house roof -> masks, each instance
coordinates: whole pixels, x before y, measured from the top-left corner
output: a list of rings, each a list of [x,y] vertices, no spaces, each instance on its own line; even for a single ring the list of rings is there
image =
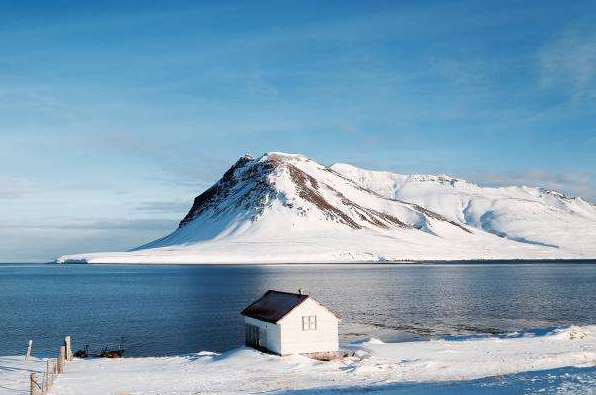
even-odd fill
[[[250,317],[262,321],[276,323],[289,313],[300,304],[310,297],[309,295],[298,294],[272,290],[269,290],[260,298],[244,309],[241,313],[244,316]]]

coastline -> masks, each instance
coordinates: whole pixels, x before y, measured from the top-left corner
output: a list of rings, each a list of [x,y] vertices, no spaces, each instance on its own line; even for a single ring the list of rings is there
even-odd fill
[[[474,394],[486,389],[487,382],[497,390],[502,386],[521,386],[537,391],[561,386],[553,379],[555,373],[563,382],[581,383],[579,389],[588,390],[596,383],[596,325],[563,327],[544,333],[537,331],[514,332],[491,336],[463,336],[455,338],[395,343],[385,343],[374,339],[343,345],[344,349],[352,351],[353,356],[327,362],[316,361],[300,355],[281,357],[242,347],[219,353],[204,351],[190,354],[167,357],[140,357],[116,359],[77,359],[67,364],[65,373],[59,377],[52,391],[56,395],[130,393],[173,395],[202,392],[211,393],[236,393],[259,392],[313,394],[328,393],[386,393],[408,387],[415,393],[430,393],[465,388],[475,389]],[[21,356],[0,357],[0,395],[7,395],[12,391],[25,389],[28,384],[28,372],[41,370],[46,362],[41,358],[33,358],[29,365],[25,365]]]
[[[596,264],[596,257],[592,258],[577,258],[565,259],[561,258],[545,259],[520,258],[516,259],[474,259],[464,260],[460,259],[452,260],[399,260],[393,261],[389,260],[385,261],[347,261],[325,262],[264,262],[260,263],[256,262],[240,263],[236,262],[224,263],[220,262],[212,263],[193,263],[187,262],[165,263],[129,262],[96,262],[70,261],[58,262],[58,261],[22,263],[0,263],[1,264],[39,264],[62,265],[144,265],[148,266],[171,265],[190,266],[188,265],[207,266],[244,266],[249,265],[260,266],[289,265],[379,265],[463,265],[493,264],[504,265],[529,264],[559,264],[563,263],[578,264]]]

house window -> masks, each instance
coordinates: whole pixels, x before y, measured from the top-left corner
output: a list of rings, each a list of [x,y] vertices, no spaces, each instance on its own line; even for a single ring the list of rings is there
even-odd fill
[[[302,330],[305,331],[313,331],[317,330],[317,317],[315,316],[303,316],[302,319]]]

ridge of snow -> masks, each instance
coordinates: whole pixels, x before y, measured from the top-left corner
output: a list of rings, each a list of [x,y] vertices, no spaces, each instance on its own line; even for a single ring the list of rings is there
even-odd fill
[[[592,205],[580,198],[571,198],[561,193],[542,188],[522,186],[494,187],[482,187],[467,181],[447,176],[407,176],[386,172],[364,170],[350,165],[338,164],[330,167],[363,186],[384,196],[413,202],[439,213],[452,220],[504,238],[524,243],[562,248],[570,248],[579,252],[586,250],[594,251],[589,247],[596,241],[596,211]],[[595,256],[595,252],[590,253]]]
[[[110,359],[102,358],[76,359],[68,364],[65,373],[59,376],[51,392],[60,395],[81,394],[94,395],[130,393],[173,395],[195,393],[216,394],[282,392],[289,390],[304,394],[337,393],[384,393],[403,392],[405,383],[416,393],[458,393],[456,386],[468,385],[467,393],[485,393],[487,381],[462,383],[463,380],[480,380],[492,377],[491,392],[499,392],[499,386],[506,386],[516,379],[514,373],[535,372],[530,383],[522,377],[524,393],[539,393],[547,389],[561,389],[553,385],[553,369],[564,369],[560,374],[565,376],[567,382],[574,384],[566,393],[591,393],[596,383],[596,325],[558,329],[543,335],[525,336],[486,336],[455,340],[444,339],[396,343],[385,343],[373,340],[345,345],[341,348],[355,351],[353,356],[327,362],[316,361],[300,355],[281,357],[242,347],[221,353],[201,352],[183,356]],[[21,356],[0,357],[0,395],[28,391],[30,371],[42,372],[45,366],[45,359],[33,357],[26,364]],[[436,383],[431,387],[426,387],[421,383]]]

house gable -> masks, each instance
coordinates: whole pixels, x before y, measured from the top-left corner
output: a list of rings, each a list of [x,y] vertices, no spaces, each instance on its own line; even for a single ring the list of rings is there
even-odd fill
[[[309,297],[301,303],[295,307],[277,322],[277,323],[284,326],[284,323],[294,319],[298,316],[301,317],[309,314],[316,313],[317,316],[324,316],[331,320],[340,321],[340,319],[337,315],[314,299]]]
[[[279,321],[281,338],[281,347],[280,354],[284,355],[300,353],[311,353],[337,351],[339,346],[338,341],[338,317],[329,310],[311,298],[308,298]],[[311,326],[313,317],[316,322],[315,327]]]

